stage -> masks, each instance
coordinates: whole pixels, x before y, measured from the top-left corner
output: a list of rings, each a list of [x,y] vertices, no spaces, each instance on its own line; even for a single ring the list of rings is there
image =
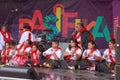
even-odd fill
[[[39,77],[39,80],[115,80],[113,76],[110,74],[104,74],[100,73],[100,74],[96,72],[96,73],[91,71],[85,70],[69,70],[59,69],[55,69],[41,68],[34,68],[35,71]],[[0,77],[0,80],[32,80],[30,79],[24,79],[18,78],[4,77]]]

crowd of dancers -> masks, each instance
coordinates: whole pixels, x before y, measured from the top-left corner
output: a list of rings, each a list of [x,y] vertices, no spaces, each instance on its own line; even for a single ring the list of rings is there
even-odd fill
[[[72,69],[84,69],[94,71],[99,71],[107,73],[115,73],[114,67],[115,65],[115,39],[113,38],[112,37],[108,44],[108,48],[102,53],[99,51],[92,35],[89,31],[87,31],[83,24],[84,23],[78,23],[76,27],[75,28],[75,32],[72,33],[72,37],[70,40],[69,45],[63,53],[62,48],[63,47],[59,47],[59,41],[54,39],[52,41],[51,47],[44,51],[40,51],[38,44],[34,35],[31,31],[31,27],[29,26],[24,26],[22,30],[22,35],[21,33],[20,39],[17,45],[13,45],[12,42],[13,39],[10,33],[9,31],[8,33],[6,26],[2,26],[0,32],[0,53],[1,51],[0,62],[2,64],[12,66],[29,66],[52,68]]]

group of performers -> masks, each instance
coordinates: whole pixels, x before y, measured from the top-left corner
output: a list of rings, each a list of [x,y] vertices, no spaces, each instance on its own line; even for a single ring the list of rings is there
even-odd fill
[[[1,61],[0,59],[1,64],[3,64],[11,66],[34,66],[39,67],[56,68],[75,69],[77,69],[79,65],[81,67],[84,63],[85,65],[84,69],[87,69],[93,71],[97,70],[100,71],[101,70],[105,71],[107,67],[108,71],[109,72],[114,73],[115,59],[115,39],[111,39],[108,44],[109,47],[102,53],[99,51],[92,35],[89,31],[87,31],[83,24],[84,23],[78,23],[76,27],[75,28],[75,32],[72,33],[72,37],[73,36],[70,40],[70,44],[63,53],[62,50],[63,49],[59,47],[59,41],[57,40],[52,40],[52,42],[51,47],[43,52],[39,51],[38,47],[37,42],[34,35],[31,31],[31,27],[29,26],[25,26],[23,27],[23,31],[21,35],[21,37],[17,45],[15,46],[11,45],[11,43],[13,39],[10,33],[7,29],[6,26],[2,26],[1,30],[0,31],[0,43]],[[99,68],[97,67],[95,66],[99,66]]]

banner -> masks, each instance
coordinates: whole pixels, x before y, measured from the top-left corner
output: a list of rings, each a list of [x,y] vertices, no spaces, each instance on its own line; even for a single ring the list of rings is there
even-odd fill
[[[32,26],[32,32],[36,34],[36,35],[40,35],[43,31],[44,30],[49,29],[53,31],[53,32],[47,34],[46,37],[47,35],[46,39],[49,40],[53,39],[56,35],[59,36],[60,36],[60,40],[63,41],[72,37],[71,35],[74,30],[75,27],[78,22],[83,22],[88,31],[91,31],[98,46],[98,48],[107,48],[108,43],[110,39],[109,35],[111,34],[114,35],[113,19],[113,7],[112,0],[70,0],[25,0],[12,0],[10,1],[1,1],[0,3],[1,7],[0,8],[1,11],[0,16],[1,14],[0,23],[1,25],[6,24],[8,25],[8,27],[12,34],[13,38],[18,40],[20,31],[19,31],[26,23]]]

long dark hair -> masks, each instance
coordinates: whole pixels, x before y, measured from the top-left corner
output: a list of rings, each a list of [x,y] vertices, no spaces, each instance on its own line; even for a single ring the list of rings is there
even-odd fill
[[[97,49],[97,46],[94,40],[91,40],[87,43],[92,43],[90,44],[95,45],[94,48],[95,49]]]
[[[78,44],[77,40],[73,38],[72,39],[71,37],[70,42],[73,41],[75,43],[75,47],[79,47]],[[69,48],[69,49],[70,51],[72,47],[71,46],[70,44],[68,48]]]
[[[115,44],[116,43],[115,39],[112,39],[108,42],[112,42],[110,43]]]

